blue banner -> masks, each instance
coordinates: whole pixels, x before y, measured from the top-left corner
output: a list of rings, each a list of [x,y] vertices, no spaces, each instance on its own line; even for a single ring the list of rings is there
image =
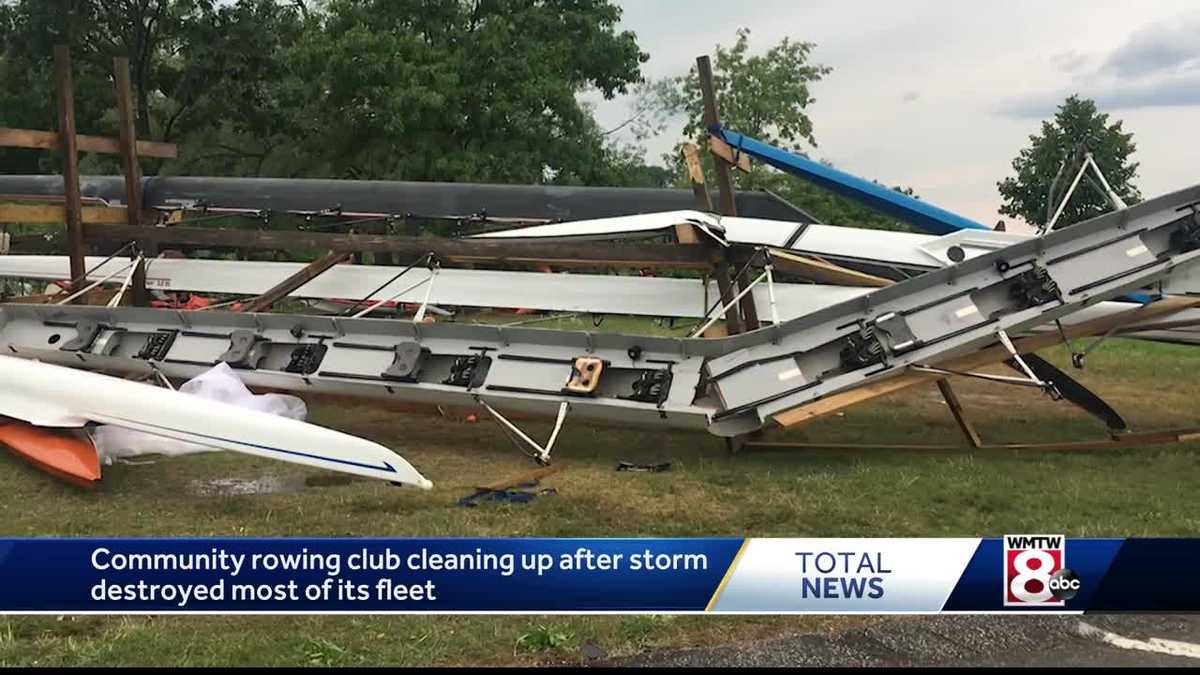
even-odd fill
[[[1027,534],[990,538],[894,539],[742,539],[738,538],[606,539],[539,538],[313,539],[0,539],[0,613],[321,613],[344,612],[376,613],[467,612],[513,613],[646,612],[866,613],[1011,612],[1200,612],[1199,539],[1070,539],[1058,534]]]
[[[179,611],[255,612],[590,611],[702,611],[732,562],[743,540],[739,539],[10,539],[0,541],[0,611],[112,612]]]

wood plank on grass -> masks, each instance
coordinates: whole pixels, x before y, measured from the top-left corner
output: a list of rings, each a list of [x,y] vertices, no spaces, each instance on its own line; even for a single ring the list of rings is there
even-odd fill
[[[749,442],[744,445],[744,449],[779,450],[813,449],[830,450],[883,450],[916,451],[976,449],[983,450],[1054,451],[1081,451],[1127,447],[1135,447],[1195,442],[1200,439],[1200,427],[1125,434],[1111,438],[1077,441],[1033,443],[987,444],[966,447],[952,444],[889,444],[761,442]]]
[[[567,467],[561,463],[554,465],[535,469],[484,485],[477,486],[477,490],[496,491],[507,490],[534,481],[539,481],[547,477],[564,471]]]

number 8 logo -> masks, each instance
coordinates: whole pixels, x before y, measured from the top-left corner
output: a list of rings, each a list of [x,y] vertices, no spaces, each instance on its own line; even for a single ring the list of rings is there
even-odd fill
[[[1022,602],[1034,604],[1042,604],[1052,601],[1054,597],[1049,586],[1052,571],[1055,565],[1055,560],[1048,552],[1040,550],[1027,550],[1019,553],[1013,558],[1012,563],[1018,574],[1011,579],[1009,589],[1012,595]],[[1037,591],[1031,591],[1029,586],[1033,586]]]

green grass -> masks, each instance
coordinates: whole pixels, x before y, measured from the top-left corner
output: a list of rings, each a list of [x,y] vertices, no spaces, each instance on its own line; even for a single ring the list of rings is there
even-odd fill
[[[383,442],[405,455],[438,487],[423,493],[364,480],[332,480],[299,467],[225,453],[106,468],[103,488],[83,494],[13,460],[0,462],[1,515],[6,535],[196,535],[507,536],[511,535],[968,536],[1051,530],[1073,536],[1196,535],[1200,529],[1193,488],[1200,480],[1200,448],[1196,444],[1083,452],[957,451],[771,451],[728,455],[720,441],[703,433],[671,433],[567,424],[554,454],[569,469],[546,481],[560,492],[526,505],[485,504],[472,510],[455,504],[475,486],[532,468],[494,424],[322,404],[314,407],[311,420]],[[824,617],[540,617],[307,616],[303,617],[9,617],[0,626],[0,663],[10,665],[337,665],[577,662],[585,643],[614,656],[654,647],[708,645],[794,632],[831,630],[875,619]],[[1195,381],[1200,351],[1114,339],[1089,357],[1087,371],[1070,371],[1112,403],[1139,430],[1196,425]],[[954,443],[961,438],[935,388],[928,385],[851,409],[775,438],[850,443]],[[1070,406],[1023,388],[957,379],[959,395],[987,443],[1103,438],[1102,425]],[[274,477],[297,488],[289,492],[229,497],[203,496],[196,481]],[[615,473],[618,460],[665,459],[674,463],[670,473]],[[1063,349],[1044,353],[1061,367],[1068,367]],[[534,436],[548,434],[550,423],[528,422]]]

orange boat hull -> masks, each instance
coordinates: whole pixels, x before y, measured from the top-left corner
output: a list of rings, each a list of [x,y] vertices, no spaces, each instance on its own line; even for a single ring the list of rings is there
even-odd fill
[[[43,471],[79,486],[92,489],[101,478],[101,469],[98,455],[92,443],[65,432],[51,430],[31,425],[22,421],[0,419],[0,442],[19,456]]]

